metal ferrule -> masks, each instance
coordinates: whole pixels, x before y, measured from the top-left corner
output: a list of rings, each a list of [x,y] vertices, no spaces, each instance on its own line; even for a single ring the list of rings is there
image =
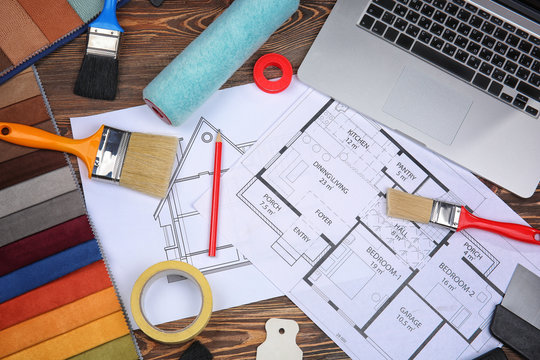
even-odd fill
[[[91,177],[103,180],[118,183],[120,179],[131,133],[113,128],[105,126],[103,132],[100,144],[97,153]]]
[[[461,207],[456,205],[451,204],[438,201],[433,201],[433,205],[430,220],[430,222],[449,228],[453,230],[457,230],[461,212]]]
[[[90,27],[87,47],[86,54],[89,54],[109,57],[116,58],[117,56],[121,32],[113,30],[109,30],[100,28]]]

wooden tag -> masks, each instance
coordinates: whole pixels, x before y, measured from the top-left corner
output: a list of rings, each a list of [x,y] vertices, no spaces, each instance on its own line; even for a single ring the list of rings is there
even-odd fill
[[[302,351],[296,343],[296,336],[299,331],[299,326],[294,320],[271,318],[266,323],[265,327],[267,334],[266,340],[257,348],[256,360],[298,360],[302,359],[303,355]]]

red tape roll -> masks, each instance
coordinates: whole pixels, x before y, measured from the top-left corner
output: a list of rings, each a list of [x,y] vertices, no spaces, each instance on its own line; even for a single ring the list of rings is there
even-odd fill
[[[253,73],[255,84],[262,90],[268,93],[279,93],[286,89],[291,84],[293,72],[291,64],[284,56],[275,53],[271,53],[263,56],[257,61],[254,67]],[[266,78],[263,73],[265,69],[272,66],[274,66],[280,69],[282,73],[282,77],[276,81],[271,81]]]

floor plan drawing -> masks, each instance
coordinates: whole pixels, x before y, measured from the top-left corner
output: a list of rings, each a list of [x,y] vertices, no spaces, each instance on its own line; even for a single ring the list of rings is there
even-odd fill
[[[533,268],[537,267],[519,253],[513,257],[505,256],[505,249],[515,245],[497,236],[468,232],[454,233],[444,228],[386,217],[386,195],[387,188],[396,188],[410,193],[466,205],[471,212],[489,207],[494,195],[463,177],[436,156],[437,164],[423,161],[413,154],[385,129],[341,104],[313,91],[308,91],[228,174],[236,185],[225,189],[229,196],[225,202],[224,211],[235,216],[226,216],[223,232],[273,283],[288,296],[353,358],[396,359],[471,358],[498,345],[488,331],[494,306],[501,301],[517,258]],[[440,168],[434,174],[430,167]]]
[[[249,265],[249,261],[230,243],[219,243],[219,257],[208,257],[208,238],[201,238],[200,229],[207,226],[207,220],[193,207],[193,203],[212,182],[213,174],[213,163],[201,161],[200,154],[207,154],[213,158],[215,139],[218,129],[207,120],[201,117],[194,130],[186,148],[181,150],[174,168],[172,179],[167,194],[160,202],[154,214],[154,218],[162,230],[165,244],[164,249],[167,260],[178,260],[189,263],[205,273],[221,271],[235,267]],[[232,158],[241,156],[255,141],[236,145],[222,132],[222,139],[224,150]],[[222,173],[226,172],[228,168],[223,166]]]
[[[192,204],[212,186],[215,139],[218,128],[223,135],[222,174],[221,184],[226,186],[228,170],[252,145],[306,90],[306,86],[295,80],[280,94],[268,94],[262,91],[254,84],[249,84],[217,91],[188,119],[180,126],[173,127],[157,118],[150,108],[145,105],[71,120],[74,137],[84,138],[94,133],[103,124],[128,131],[173,136],[182,139],[172,177],[172,182],[166,199],[155,198],[123,187],[82,179],[87,209],[98,237],[109,260],[109,265],[132,326],[138,328],[131,317],[129,298],[135,282],[144,269],[164,260],[181,260],[196,266],[204,273],[212,289],[214,311],[262,300],[283,294],[232,245],[230,239],[218,235],[217,243],[218,249],[215,257],[207,256],[210,222],[203,212],[198,212]],[[162,278],[156,286],[156,295],[149,298],[146,303],[149,319],[157,324],[196,315],[200,310],[195,302],[178,306],[178,298],[188,297],[192,289],[179,279]]]

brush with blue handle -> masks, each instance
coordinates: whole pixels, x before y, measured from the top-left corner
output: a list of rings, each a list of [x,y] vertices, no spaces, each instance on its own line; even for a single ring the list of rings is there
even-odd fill
[[[109,100],[114,100],[116,93],[118,77],[118,52],[120,36],[123,31],[116,18],[116,10],[117,0],[105,0],[103,9],[98,18],[89,25],[89,32],[86,53],[82,63],[74,89],[74,94],[90,98]]]

